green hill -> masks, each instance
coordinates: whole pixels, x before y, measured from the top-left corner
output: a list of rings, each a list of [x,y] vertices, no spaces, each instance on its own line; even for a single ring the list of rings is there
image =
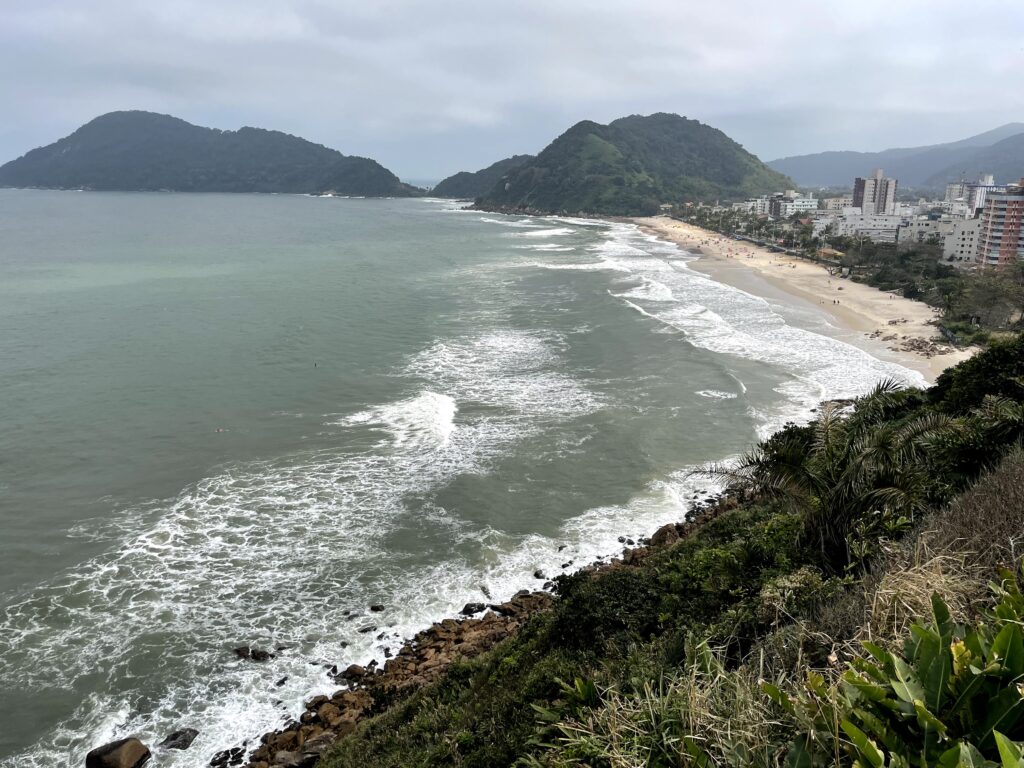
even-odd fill
[[[437,184],[430,192],[435,196],[440,197],[474,199],[487,193],[504,177],[513,170],[536,158],[532,155],[516,155],[497,162],[483,169],[474,172],[462,171],[446,178]]]
[[[734,199],[777,191],[794,185],[788,178],[772,170],[721,131],[675,114],[660,113],[647,116],[629,116],[604,125],[589,121],[579,122],[545,148],[536,159],[513,171],[477,201],[480,208],[622,215],[650,214],[657,211],[660,204],[694,200]]]
[[[282,132],[245,127],[233,132],[196,126],[175,117],[140,111],[110,112],[91,121],[68,136],[48,146],[35,149],[0,167],[0,186],[69,189],[143,191],[328,193],[373,196],[412,196],[422,192],[401,182],[395,175],[373,160],[343,155],[337,151]]]

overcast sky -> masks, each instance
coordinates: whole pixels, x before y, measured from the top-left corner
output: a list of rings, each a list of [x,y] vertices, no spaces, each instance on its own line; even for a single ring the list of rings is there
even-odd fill
[[[373,157],[407,180],[437,179],[460,169],[474,169],[511,154],[536,151],[580,118],[607,121],[629,113],[676,112],[720,128],[763,159],[833,149],[870,150],[950,141],[1024,118],[1024,0],[882,0],[762,2],[758,0],[537,0],[359,0],[161,0],[0,0],[0,163],[58,139],[99,114],[118,109],[143,109],[173,114],[191,122],[226,129],[249,125],[284,130],[353,154]]]

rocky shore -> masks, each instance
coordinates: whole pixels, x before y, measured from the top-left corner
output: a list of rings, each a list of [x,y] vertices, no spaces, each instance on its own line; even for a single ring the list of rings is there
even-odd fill
[[[524,590],[502,604],[470,603],[463,609],[461,618],[448,618],[419,633],[381,666],[375,661],[365,667],[353,665],[335,675],[336,679],[343,687],[330,696],[318,696],[307,702],[302,716],[282,729],[264,735],[259,746],[246,757],[246,747],[239,747],[219,753],[210,763],[211,767],[243,766],[247,768],[311,768],[316,765],[322,752],[351,731],[365,718],[378,714],[396,702],[438,679],[453,662],[470,659],[489,650],[514,633],[533,615],[551,608],[555,599],[549,592],[529,592]],[[740,503],[741,499],[734,496],[713,496],[698,504],[688,520],[662,526],[651,537],[623,550],[621,557],[588,565],[583,570],[596,574],[609,569],[636,566],[656,552],[693,533],[697,528]],[[634,542],[623,537],[622,542],[630,544]]]
[[[503,604],[469,604],[463,610],[464,617],[460,619],[448,618],[419,633],[381,666],[375,661],[365,667],[353,665],[337,673],[335,678],[343,687],[331,696],[318,696],[307,702],[302,716],[282,729],[264,735],[259,746],[246,758],[246,747],[239,747],[219,753],[209,764],[214,767],[246,765],[250,768],[308,768],[316,764],[322,751],[354,729],[362,719],[377,713],[395,701],[436,680],[453,662],[472,658],[488,650],[513,633],[531,616],[550,607],[553,599],[549,593],[522,591]]]
[[[375,660],[365,666],[353,665],[330,673],[340,688],[330,696],[320,695],[308,701],[300,718],[275,731],[264,734],[255,748],[245,743],[217,753],[208,764],[213,768],[314,768],[321,754],[365,719],[378,714],[425,686],[438,680],[454,662],[471,659],[490,650],[521,628],[531,617],[552,607],[556,598],[549,591],[521,591],[503,604],[467,603],[458,618],[447,618],[420,632],[382,664]],[[687,521],[664,525],[649,537],[635,541],[624,536],[619,538],[624,547],[621,556],[586,565],[582,570],[596,575],[609,569],[637,566],[658,551],[692,534],[697,528],[744,501],[740,496],[720,495],[697,501]],[[89,753],[86,768],[139,768],[152,757],[149,748],[133,737],[102,746]],[[191,728],[172,733],[159,747],[186,750],[198,733]],[[241,646],[234,651],[239,657],[259,662],[273,655],[266,651]],[[552,589],[554,582],[545,582],[544,589]]]

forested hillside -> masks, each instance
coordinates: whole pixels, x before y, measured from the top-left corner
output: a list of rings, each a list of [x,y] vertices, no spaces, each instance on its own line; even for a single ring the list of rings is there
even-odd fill
[[[56,143],[34,150],[0,167],[0,186],[46,188],[138,191],[327,193],[373,196],[412,196],[423,192],[401,182],[396,176],[373,160],[343,155],[337,151],[285,133],[247,127],[231,132],[196,126],[171,116],[138,111],[110,113],[96,118]]]
[[[437,184],[431,191],[434,196],[454,198],[474,199],[489,192],[498,182],[513,170],[534,159],[534,155],[516,155],[497,162],[485,168],[475,172],[462,171],[446,178]]]
[[[507,210],[531,210],[550,213],[585,213],[623,215],[643,215],[656,212],[660,204],[694,200],[737,199],[792,187],[792,182],[763,163],[716,128],[673,114],[660,113],[648,116],[629,116],[604,125],[588,121],[578,123],[552,142],[532,161],[513,171],[477,201],[480,207]]]

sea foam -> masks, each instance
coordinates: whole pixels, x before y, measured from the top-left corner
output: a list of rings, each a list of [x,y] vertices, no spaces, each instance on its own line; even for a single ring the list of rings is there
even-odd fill
[[[687,466],[649,482],[624,504],[595,507],[563,523],[553,535],[516,535],[493,526],[477,526],[432,501],[437,490],[461,475],[487,473],[493,461],[530,436],[605,407],[601,397],[567,372],[559,353],[564,341],[551,334],[492,323],[467,336],[439,339],[408,357],[393,374],[408,385],[404,396],[347,414],[324,416],[322,426],[345,446],[226,466],[173,497],[127,510],[117,518],[118,538],[108,550],[13,601],[0,619],[0,671],[11,686],[33,691],[51,686],[57,673],[64,688],[98,677],[111,682],[79,704],[42,744],[5,762],[10,768],[80,764],[83,753],[101,742],[135,733],[152,744],[180,725],[199,725],[201,734],[189,752],[158,755],[159,765],[177,768],[206,763],[214,752],[258,736],[301,714],[304,699],[334,688],[323,667],[377,658],[426,625],[487,594],[499,600],[522,588],[536,588],[535,569],[553,575],[619,551],[618,536],[638,537],[684,517],[696,497],[716,489]],[[689,270],[687,255],[626,225],[567,219],[499,219],[483,223],[531,230],[513,235],[555,237],[572,234],[579,225],[603,239],[585,253],[545,263],[515,263],[521,269],[609,272],[608,294],[650,320],[653,330],[673,328],[684,342],[718,354],[758,361],[780,372],[776,405],[750,414],[763,435],[790,418],[807,418],[818,399],[860,394],[883,375],[921,384],[920,377],[838,341],[789,325],[769,303]],[[233,658],[230,649],[241,644],[284,649],[263,666]],[[435,536],[444,557],[424,567],[404,542]],[[142,700],[130,686],[140,673],[159,694]],[[733,400],[732,392],[707,388],[695,396]],[[384,613],[369,615],[365,607],[373,601],[386,605]]]

